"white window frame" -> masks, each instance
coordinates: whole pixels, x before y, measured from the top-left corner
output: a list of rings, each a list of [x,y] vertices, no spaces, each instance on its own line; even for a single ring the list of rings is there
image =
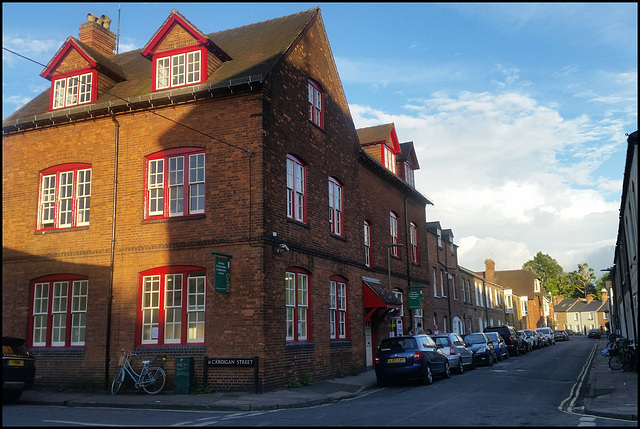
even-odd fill
[[[323,94],[318,84],[310,80],[308,82],[308,119],[313,123],[319,127],[323,129]]]
[[[365,262],[365,266],[370,267],[372,263],[371,258],[372,254],[371,253],[371,226],[368,221],[364,221],[363,224],[364,240]]]
[[[84,73],[74,76],[64,77],[53,80],[53,84],[52,109],[57,109],[90,103],[92,98],[92,73]]]
[[[390,220],[390,230],[391,244],[398,244],[398,217],[394,212],[390,212],[389,216]],[[391,250],[391,255],[395,257],[399,256],[398,246],[393,246],[389,249]]]
[[[286,162],[287,182],[287,217],[300,222],[305,222],[306,208],[306,166],[299,160],[292,156],[287,156]]]
[[[202,82],[202,72],[203,68],[202,59],[202,54],[200,50],[197,50],[166,56],[156,58],[155,90],[161,90],[185,86]]]
[[[80,168],[76,165],[69,165],[68,170],[64,165],[50,173],[40,175],[40,198],[37,217],[38,229],[61,229],[89,225],[91,190],[91,168]]]
[[[346,315],[347,307],[346,300],[347,298],[346,293],[347,287],[346,283],[338,281],[330,280],[329,294],[330,304],[330,339],[346,339]]]
[[[343,186],[334,178],[330,177],[328,182],[329,202],[329,214],[330,232],[341,237],[343,234]]]

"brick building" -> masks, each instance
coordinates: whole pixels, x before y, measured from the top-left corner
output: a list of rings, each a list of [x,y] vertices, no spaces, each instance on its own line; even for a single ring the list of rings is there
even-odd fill
[[[37,384],[109,384],[122,347],[144,357],[164,356],[171,389],[175,357],[193,357],[196,380],[202,380],[206,357],[257,357],[260,390],[279,388],[294,380],[329,378],[370,367],[379,339],[406,322],[408,288],[430,285],[427,258],[426,207],[431,202],[414,188],[411,170],[419,168],[411,146],[404,154],[392,124],[378,127],[384,137],[364,140],[353,124],[318,7],[296,14],[207,35],[174,10],[140,50],[114,54],[115,40],[109,18],[90,15],[80,28],[79,39],[69,37],[42,73],[52,86],[3,121],[3,335],[26,337],[38,360]],[[254,382],[252,369],[217,367],[209,369],[208,385],[221,389],[247,388]]]

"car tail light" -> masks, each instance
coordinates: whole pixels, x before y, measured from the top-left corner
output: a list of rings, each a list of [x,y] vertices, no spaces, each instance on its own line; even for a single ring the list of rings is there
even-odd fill
[[[375,357],[375,364],[378,365],[380,364],[380,359],[379,357]]]
[[[450,345],[450,355],[455,355],[456,353],[455,349],[453,345]]]
[[[420,351],[416,351],[414,355],[414,361],[418,361],[422,359],[422,352]]]

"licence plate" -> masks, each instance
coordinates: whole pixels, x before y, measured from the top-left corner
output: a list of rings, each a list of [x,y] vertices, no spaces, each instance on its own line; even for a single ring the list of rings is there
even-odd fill
[[[24,366],[24,361],[20,360],[9,360],[8,365],[11,366]]]
[[[387,360],[388,363],[403,363],[405,362],[405,358],[403,357],[401,358],[392,358]]]

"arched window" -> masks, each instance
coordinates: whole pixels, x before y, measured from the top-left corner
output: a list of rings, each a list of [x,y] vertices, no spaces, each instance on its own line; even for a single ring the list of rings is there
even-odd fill
[[[38,230],[70,228],[89,225],[91,189],[91,164],[72,163],[60,165],[46,169],[40,172],[40,185],[38,215]]]
[[[138,345],[167,345],[204,343],[205,328],[206,280],[206,271],[203,267],[187,266],[166,266],[145,271],[140,274],[139,295],[139,324],[136,336]]]
[[[309,120],[320,128],[324,128],[323,93],[318,83],[317,83],[309,79],[308,84],[308,114]]]
[[[31,347],[69,347],[85,345],[88,292],[89,283],[86,276],[62,274],[43,277],[31,281],[31,302],[30,343]]]
[[[329,187],[329,214],[330,232],[335,235],[344,236],[343,223],[343,186],[334,178],[330,176],[328,185]]]
[[[205,210],[205,150],[201,148],[178,148],[162,151],[146,157],[145,162],[145,205],[144,218],[149,219],[176,217],[203,214]]]

